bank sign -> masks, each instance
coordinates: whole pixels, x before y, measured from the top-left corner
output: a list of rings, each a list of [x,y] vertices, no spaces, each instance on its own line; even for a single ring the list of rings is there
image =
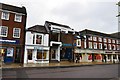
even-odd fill
[[[0,39],[0,43],[5,44],[19,44],[19,40],[12,40]]]

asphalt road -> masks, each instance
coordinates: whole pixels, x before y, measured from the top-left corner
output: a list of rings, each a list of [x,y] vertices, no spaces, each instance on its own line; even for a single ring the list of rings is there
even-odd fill
[[[61,68],[44,68],[46,69],[42,68],[43,69],[39,68],[35,68],[23,69],[16,69],[6,70],[2,70],[2,77],[5,78],[111,78],[111,79],[112,80],[113,77],[114,78],[118,77],[118,75],[120,71],[117,70],[119,70],[118,66],[119,68],[118,64],[114,64],[110,65],[99,65],[87,66],[77,67]]]

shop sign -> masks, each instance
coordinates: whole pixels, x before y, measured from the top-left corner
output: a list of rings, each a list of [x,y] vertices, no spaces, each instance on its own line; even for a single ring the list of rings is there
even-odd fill
[[[11,44],[19,44],[19,40],[12,40],[0,39],[0,43]]]
[[[62,46],[72,46],[72,44],[62,44]]]
[[[7,57],[13,57],[13,48],[7,48]]]

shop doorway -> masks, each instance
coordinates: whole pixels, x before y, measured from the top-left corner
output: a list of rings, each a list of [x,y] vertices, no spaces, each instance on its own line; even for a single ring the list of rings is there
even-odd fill
[[[57,54],[57,49],[51,49],[51,60],[56,60]]]
[[[28,63],[34,62],[33,61],[33,57],[32,59],[33,51],[34,50],[28,49],[27,51]]]
[[[71,60],[72,58],[72,48],[66,48],[65,57],[65,59]]]

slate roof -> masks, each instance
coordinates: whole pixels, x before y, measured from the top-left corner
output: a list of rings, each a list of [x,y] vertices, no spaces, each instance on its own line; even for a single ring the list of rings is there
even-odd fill
[[[46,26],[40,25],[37,25],[33,26],[27,29],[26,31],[31,31],[41,33],[48,33],[45,27]]]
[[[23,7],[19,7],[7,4],[1,3],[0,4],[0,9],[4,10],[11,11],[19,13],[27,14],[26,9],[23,5]]]

